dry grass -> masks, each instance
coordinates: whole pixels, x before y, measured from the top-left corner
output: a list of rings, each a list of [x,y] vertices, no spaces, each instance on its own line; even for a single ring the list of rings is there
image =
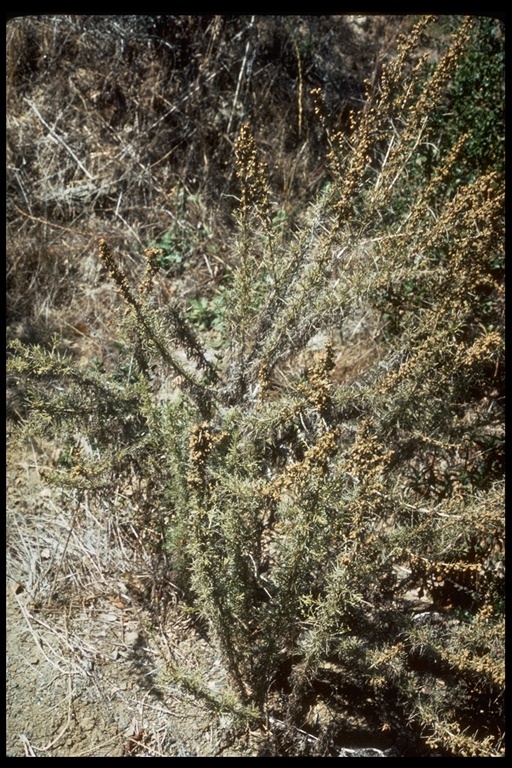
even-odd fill
[[[412,17],[47,16],[15,18],[7,29],[8,177],[8,338],[15,351],[9,379],[8,415],[23,424],[32,398],[31,443],[9,449],[8,568],[12,599],[23,623],[19,644],[32,641],[46,669],[57,675],[60,717],[43,736],[19,733],[25,755],[101,754],[111,741],[126,755],[192,755],[199,746],[176,726],[180,708],[204,705],[199,721],[214,729],[206,753],[228,755],[227,740],[257,721],[255,706],[262,705],[275,754],[336,749],[329,730],[348,727],[353,714],[336,692],[359,685],[387,727],[388,695],[406,697],[421,745],[464,754],[501,755],[501,470],[501,206],[499,168],[465,178],[456,194],[450,187],[465,139],[444,146],[428,123],[462,55],[471,24],[464,24],[445,58],[436,54],[447,33],[429,40],[428,56],[405,63],[414,33],[395,46],[395,32],[411,30]],[[406,565],[407,578],[448,611],[481,605],[465,631],[456,617],[446,651],[433,624],[417,625],[397,609],[392,560]],[[121,732],[77,749],[72,740],[83,690],[96,686],[107,711],[117,701],[136,714]],[[425,699],[420,659],[425,647],[434,650],[457,689],[447,693],[436,678],[432,701]],[[473,679],[492,697],[486,738],[465,731],[480,720],[466,686]],[[427,182],[410,160],[436,144],[442,161]],[[129,692],[111,683],[124,658],[138,685]],[[34,440],[56,423],[62,430],[55,443]],[[337,708],[334,718],[321,691],[326,677]],[[260,735],[243,748],[266,754]],[[192,402],[173,400],[179,382]],[[53,477],[65,487],[59,494],[44,486]],[[403,87],[405,70],[422,94]],[[182,309],[198,333],[198,342],[182,320]],[[322,738],[302,729],[310,717]],[[69,352],[80,367],[73,369],[60,354]],[[200,636],[209,622],[213,645]],[[322,188],[324,201],[306,209]],[[452,728],[446,713],[462,712]],[[113,676],[95,674],[104,663]],[[374,86],[371,110],[364,101]],[[165,363],[157,370],[155,350]]]
[[[213,695],[221,695],[226,685],[219,660],[176,602],[181,589],[172,583],[172,570],[163,571],[162,559],[154,554],[135,523],[139,513],[130,488],[118,489],[116,511],[86,495],[78,500],[76,493],[52,493],[40,478],[46,464],[58,461],[59,449],[47,444],[22,455],[11,451],[8,457],[9,476],[7,557],[9,646],[8,657],[9,681],[22,687],[21,700],[32,695],[32,704],[24,703],[29,717],[13,719],[9,708],[8,749],[27,756],[184,756],[224,748],[231,727],[229,718],[212,718],[211,707],[176,685],[174,670],[177,664],[186,666]],[[216,736],[209,744],[201,735],[204,728]],[[15,732],[25,719],[25,732]],[[109,719],[114,713],[116,718],[113,726]]]
[[[395,25],[393,17],[352,24],[346,17],[147,17],[42,16],[13,18],[7,29],[8,297],[8,324],[26,323],[47,335],[58,327],[57,308],[72,306],[82,322],[96,317],[87,293],[98,288],[99,275],[90,264],[96,238],[106,235],[126,264],[136,267],[143,248],[169,231],[175,236],[177,250],[186,258],[201,286],[221,277],[226,265],[230,218],[238,193],[232,159],[235,138],[243,121],[250,117],[270,168],[272,189],[284,200],[284,212],[291,222],[317,189],[326,171],[321,166],[324,139],[312,122],[313,105],[309,90],[321,79],[332,108],[341,112],[362,103],[361,81],[373,71],[379,30]],[[358,55],[364,40],[365,57]]]
[[[323,81],[333,110],[362,104],[361,80],[373,71],[378,32],[393,27],[394,20],[353,25],[344,17],[161,17],[149,26],[142,17],[34,16],[14,18],[7,26],[7,337],[50,346],[52,335],[85,366],[100,360],[107,368],[118,359],[112,340],[119,300],[97,258],[97,240],[106,234],[124,269],[138,281],[144,268],[143,248],[169,233],[177,256],[155,280],[157,297],[185,304],[196,295],[211,296],[230,265],[231,216],[239,191],[232,161],[235,140],[242,122],[250,117],[271,172],[270,183],[283,201],[283,214],[291,224],[325,178],[323,135],[312,123],[313,105],[309,90]],[[65,719],[49,737],[20,735],[25,755],[66,754],[66,739],[77,732],[69,713],[80,705],[78,680],[107,690],[91,669],[106,654],[102,630],[110,631],[108,621],[100,618],[136,606],[146,615],[136,625],[161,615],[162,599],[172,605],[179,590],[168,570],[163,585],[161,560],[140,536],[140,500],[127,484],[112,491],[115,513],[89,494],[50,493],[40,477],[40,469],[58,467],[65,458],[59,445],[42,444],[9,456],[7,571],[26,636],[42,654],[42,662],[65,683],[60,692]],[[127,746],[140,754],[191,754],[197,747],[186,723],[182,735],[174,706],[173,739],[168,740],[168,710],[153,700],[155,717],[147,718],[141,694],[130,706],[138,719],[124,735]],[[9,378],[8,413],[17,421],[27,415],[24,395]],[[114,734],[107,744],[72,749],[74,754],[108,754],[120,741]],[[203,662],[190,659],[191,648],[179,646],[175,627],[172,649],[161,653],[187,656],[190,669],[200,669]],[[175,693],[178,708],[188,711],[182,694]],[[152,546],[157,548],[161,532],[153,531]],[[88,622],[94,622],[96,637],[87,632]],[[360,57],[360,42],[365,39],[365,57]]]

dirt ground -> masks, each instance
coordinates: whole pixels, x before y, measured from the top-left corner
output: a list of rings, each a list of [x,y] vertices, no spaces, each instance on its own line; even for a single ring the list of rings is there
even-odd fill
[[[155,615],[133,580],[115,573],[115,568],[99,570],[101,554],[93,553],[93,544],[101,543],[101,536],[91,528],[92,518],[78,520],[62,506],[62,500],[40,482],[34,459],[8,459],[8,553],[6,615],[7,619],[7,756],[209,756],[239,754],[243,744],[238,734],[236,753],[230,745],[233,718],[225,714],[217,716],[174,683],[169,671],[176,660],[193,670],[206,690],[217,696],[227,687],[226,673],[208,642],[199,636],[177,603],[169,602],[162,624],[155,626]],[[84,559],[97,558],[88,564],[87,594],[79,594],[66,571],[81,546]],[[66,553],[60,552],[55,535],[60,525],[70,529]],[[55,588],[53,598],[44,602],[45,591]]]
[[[61,450],[57,444],[11,446],[8,424],[7,472],[6,647],[6,756],[65,757],[190,757],[321,756],[318,734],[327,734],[334,718],[326,695],[310,702],[307,731],[282,721],[279,706],[270,709],[266,722],[250,726],[240,712],[219,653],[190,613],[166,557],[140,540],[136,521],[137,509],[128,487],[117,488],[107,505],[85,492],[52,489],[40,471],[57,467]],[[64,180],[67,163],[77,171],[68,151],[52,177],[48,160],[67,148],[59,145],[24,98],[10,113],[17,151],[24,153],[27,141],[43,171],[42,195],[69,203],[68,219],[51,230],[50,247],[39,252],[39,238],[27,227],[51,223],[19,210],[14,252],[14,321],[7,334],[26,343],[42,342],[57,329],[79,364],[109,357],[114,311],[120,299],[99,264],[94,238],[105,230],[118,233],[117,244],[129,242],[124,219],[120,223],[92,215],[88,225],[79,218],[93,205],[85,196],[82,210],[76,184]],[[43,71],[30,94],[34,105],[57,104],[51,123],[61,131],[89,125],[111,138],[84,145],[84,151],[128,181],[112,210],[140,211],[141,224],[134,224],[139,242],[147,244],[160,229],[159,219],[146,225],[140,157],[134,153],[136,174],[124,166],[134,143],[146,158],[146,137],[137,145],[128,120],[135,110],[123,110],[124,127],[107,121],[99,101],[82,108],[62,93],[80,94],[88,82],[104,77],[96,63],[89,72],[70,64],[61,74],[66,90],[50,90]],[[188,225],[172,225],[182,238],[187,267],[154,280],[164,299],[181,300],[184,306],[198,293],[210,297],[227,263],[223,247],[211,243],[223,240],[224,223],[207,236],[213,215],[196,195],[188,196]],[[379,63],[391,54],[400,16],[382,26],[382,16],[349,17],[350,45],[341,56],[352,81],[379,71],[372,63],[374,48],[380,50]],[[341,716],[349,732],[343,745],[328,744],[329,756],[404,756],[375,732],[375,724],[353,716],[353,704],[349,699]],[[350,343],[338,354],[332,380],[354,381],[383,353],[369,332],[359,339],[357,328],[374,322],[370,316],[357,318],[343,330]],[[426,621],[457,621],[449,616],[441,618],[426,596],[412,590],[400,596],[405,607]],[[167,208],[174,182],[172,173],[158,175],[171,151],[162,145],[152,162],[153,187],[168,190],[162,198]],[[41,268],[40,296],[35,300],[20,277],[31,258],[37,266],[43,253],[48,260]],[[306,349],[287,365],[298,369],[313,362],[322,345]],[[15,155],[14,170],[32,195],[39,187]],[[14,389],[8,393],[8,413],[17,415]],[[276,386],[290,374],[287,367],[277,369]],[[132,94],[132,103],[147,110],[141,94]],[[25,323],[25,304],[28,308],[40,322]],[[168,85],[162,85],[162,95],[169,99]],[[99,180],[93,194],[104,194]],[[188,143],[197,156],[196,138]],[[152,196],[149,210],[159,209]],[[166,210],[161,229],[169,226]]]
[[[307,732],[270,716],[264,726],[241,726],[226,670],[212,645],[190,617],[172,580],[172,568],[156,574],[146,547],[140,547],[126,536],[122,515],[113,520],[112,509],[101,509],[86,494],[82,499],[51,489],[41,480],[42,463],[55,461],[50,445],[43,448],[7,449],[7,578],[6,601],[7,635],[7,756],[154,756],[276,756],[276,742],[285,737],[287,754],[312,755],[317,745],[313,727]],[[359,734],[355,743],[328,747],[331,756],[398,756],[392,747],[385,748],[368,723],[354,722],[348,730]],[[311,704],[311,724],[328,724],[329,702],[320,699]],[[419,608],[429,611],[426,596]]]
[[[61,450],[55,445],[10,446],[8,429],[7,472],[7,575],[6,598],[7,638],[7,731],[6,752],[8,756],[261,756],[275,754],[276,742],[285,731],[290,754],[306,754],[315,747],[314,727],[307,732],[272,717],[263,726],[241,727],[227,673],[213,645],[192,619],[173,579],[172,564],[140,542],[134,526],[137,517],[127,489],[119,489],[116,503],[102,506],[85,492],[55,490],[44,481],[44,470],[57,464]],[[337,754],[347,756],[389,756],[373,738],[370,727],[364,747],[333,748]],[[311,705],[311,723],[329,721],[329,703],[317,700]],[[344,376],[352,365],[348,353],[339,362]],[[366,730],[365,723],[357,723],[356,731]]]

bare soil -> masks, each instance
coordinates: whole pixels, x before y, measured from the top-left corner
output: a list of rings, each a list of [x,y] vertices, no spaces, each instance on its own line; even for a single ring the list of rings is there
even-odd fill
[[[107,235],[126,270],[142,278],[142,248],[171,232],[177,239],[184,262],[155,277],[157,301],[176,301],[188,309],[191,297],[212,297],[229,265],[230,206],[238,190],[233,160],[234,129],[211,134],[212,126],[233,120],[240,63],[234,48],[231,74],[222,57],[222,24],[214,19],[194,40],[209,43],[201,68],[175,61],[172,69],[141,47],[129,78],[116,34],[111,36],[117,18],[97,30],[88,16],[34,18],[34,40],[16,23],[9,38],[8,74],[11,193],[8,275],[8,340],[46,344],[55,331],[62,345],[81,365],[112,360],[115,317],[120,300],[97,258],[97,238]],[[107,506],[87,493],[56,490],[45,482],[41,470],[57,466],[63,455],[59,444],[10,446],[8,425],[7,477],[6,682],[6,756],[97,757],[230,757],[316,754],[316,733],[327,732],[332,716],[327,697],[316,696],[305,716],[307,731],[280,720],[279,702],[263,727],[240,725],[228,675],[215,647],[190,614],[165,553],[154,551],[137,526],[138,509],[130,487],[115,488]],[[359,16],[355,17],[319,17],[318,25],[331,25],[335,46],[326,37],[326,61],[316,73],[316,58],[307,64],[318,80],[308,82],[306,49],[302,72],[296,71],[297,43],[289,45],[290,78],[282,98],[272,78],[262,91],[273,93],[282,113],[277,122],[266,119],[272,110],[262,98],[258,141],[272,161],[277,143],[297,121],[285,110],[298,107],[298,135],[276,163],[270,162],[273,186],[286,190],[286,212],[291,222],[322,182],[322,154],[313,130],[304,133],[312,103],[308,88],[325,80],[327,97],[339,108],[336,85],[348,106],[359,106],[362,80],[377,78],[380,64],[392,53],[397,30],[406,32],[414,17]],[[333,381],[355,381],[383,354],[371,335],[344,328],[344,347],[338,349]],[[360,740],[329,747],[332,756],[400,756],[385,746],[370,722],[351,720],[353,707],[347,700],[346,722]],[[312,346],[277,370],[276,387],[297,370],[313,363],[319,350]],[[419,598],[417,590],[403,594],[404,608],[431,618],[435,614],[427,596]],[[110,83],[96,54],[97,41],[113,48],[117,81]],[[23,416],[23,404],[8,380],[7,416],[17,419]],[[272,29],[259,17],[260,50],[272,52]],[[297,24],[297,41],[307,44],[306,32]],[[304,76],[304,98],[298,96],[298,82]],[[227,85],[210,85],[228,73]],[[260,69],[274,71],[271,57]],[[243,57],[247,38],[237,41]],[[182,66],[186,96],[178,79]],[[126,95],[116,101],[116,84]]]
[[[101,562],[103,535],[94,530],[93,511],[79,519],[39,479],[36,454],[31,457],[9,457],[8,482],[7,653],[7,756],[209,756],[252,753],[238,737],[236,751],[230,744],[233,718],[225,714],[217,715],[174,683],[169,670],[176,660],[193,671],[205,689],[217,697],[227,686],[226,672],[208,641],[200,636],[169,590],[165,612],[160,610],[158,627],[144,585],[143,563],[132,554],[133,573],[121,573]],[[81,587],[78,591],[65,571],[81,547],[84,560],[91,559],[80,575]],[[55,534],[67,526],[69,534],[56,541]],[[108,527],[108,521],[96,519],[100,527]],[[61,547],[68,537],[66,553]]]

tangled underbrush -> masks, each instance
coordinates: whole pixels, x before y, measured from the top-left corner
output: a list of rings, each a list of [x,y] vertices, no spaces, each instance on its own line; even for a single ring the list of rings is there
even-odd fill
[[[166,249],[157,242],[145,249],[144,272],[134,281],[107,231],[97,245],[102,268],[118,289],[118,356],[108,364],[78,366],[55,339],[48,346],[13,343],[9,369],[27,399],[21,435],[37,439],[57,434],[70,449],[66,461],[46,473],[49,482],[106,500],[115,486],[136,476],[144,484],[146,545],[166,553],[177,572],[182,596],[223,654],[238,701],[252,723],[276,718],[315,735],[313,754],[329,754],[352,733],[370,728],[408,755],[497,756],[503,755],[504,559],[503,471],[504,325],[503,296],[504,180],[500,81],[490,95],[481,88],[479,67],[491,53],[496,73],[502,73],[502,26],[491,19],[419,19],[367,87],[363,107],[338,118],[321,87],[311,92],[314,125],[300,106],[297,130],[307,143],[322,130],[327,145],[326,172],[315,199],[290,222],[278,215],[287,205],[275,202],[275,179],[257,148],[257,104],[240,126],[232,152],[231,190],[237,189],[236,233],[229,241],[229,263],[213,304],[186,313],[178,299],[156,302],[153,291]],[[242,23],[223,19],[205,22],[211,57],[220,56],[223,25]],[[374,351],[355,378],[344,374],[351,349],[360,344]],[[139,192],[148,211],[160,216],[153,196],[160,182],[141,176]],[[170,47],[175,68],[181,66],[183,25],[203,22],[179,20]],[[492,112],[494,153],[487,152],[478,127]],[[155,139],[165,121],[155,115],[173,114],[173,104],[153,104]],[[190,99],[201,93],[206,57],[198,59]],[[190,138],[214,163],[220,160],[196,134],[205,126],[190,127]],[[302,68],[307,60],[299,27],[291,49]],[[105,190],[116,184],[116,172],[103,164]],[[287,753],[281,737],[275,739],[275,754]],[[251,40],[243,72],[248,77]],[[292,364],[307,351],[305,366]],[[264,21],[250,22],[261,31]]]

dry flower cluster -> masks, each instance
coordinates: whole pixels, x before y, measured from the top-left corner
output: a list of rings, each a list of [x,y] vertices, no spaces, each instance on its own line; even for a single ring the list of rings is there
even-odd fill
[[[197,232],[185,227],[186,203],[165,238],[146,237],[138,254],[128,259],[119,233],[96,238],[99,260],[115,289],[117,349],[83,365],[60,347],[58,334],[51,344],[12,342],[8,372],[23,395],[23,415],[15,429],[18,441],[59,438],[64,450],[59,464],[44,476],[87,501],[89,493],[117,514],[120,494],[134,499],[127,527],[152,557],[173,562],[176,597],[220,654],[231,686],[224,698],[212,695],[173,658],[173,678],[219,711],[230,711],[240,729],[261,729],[275,754],[287,754],[286,739],[304,731],[314,700],[319,712],[312,753],[333,755],[354,721],[367,721],[407,755],[502,756],[503,748],[504,577],[503,572],[503,477],[504,313],[503,309],[504,157],[492,163],[478,141],[478,119],[458,94],[477,82],[485,45],[500,45],[501,26],[489,19],[425,17],[416,20],[366,86],[363,106],[343,118],[330,108],[328,89],[304,88],[311,40],[284,24],[297,86],[294,121],[305,148],[324,130],[323,175],[316,199],[298,209],[276,202],[276,168],[260,158],[257,120],[237,119],[227,197],[237,199],[234,229],[217,250],[205,235],[204,268],[210,275],[209,294],[191,307],[174,294],[180,269],[187,295],[186,239],[201,253]],[[205,47],[195,64],[191,102],[224,72],[217,58],[228,43],[221,17],[200,17]],[[170,179],[156,170],[180,148],[169,143],[143,167],[139,191],[146,211],[169,217]],[[244,83],[249,86],[266,23],[251,16],[232,103],[218,98],[231,133]],[[96,103],[111,141],[131,114],[129,88],[105,81]],[[151,114],[148,136],[158,138],[157,126],[177,119],[176,107],[167,100],[155,68],[155,96],[139,103],[140,120]],[[194,18],[184,16],[173,28],[175,65],[184,67]],[[119,171],[116,157],[97,161],[106,177],[101,195],[128,232],[132,227],[106,189]],[[206,164],[221,161],[206,138],[206,115],[199,128],[183,126],[182,147],[197,135]],[[343,360],[354,348],[375,350],[356,377],[343,376]],[[59,147],[94,184],[99,183],[60,134]],[[298,370],[290,363],[321,337],[312,363]],[[63,199],[75,211],[78,179],[71,177]],[[52,133],[49,122],[33,107],[30,119]],[[40,221],[42,201],[29,207],[28,221]],[[283,742],[269,724],[285,722]],[[489,106],[497,138],[503,126]],[[15,66],[9,75],[11,92],[20,73]],[[252,104],[256,113],[261,92],[254,86]],[[197,196],[189,192],[186,205],[197,206]],[[491,60],[502,77],[498,52]]]

